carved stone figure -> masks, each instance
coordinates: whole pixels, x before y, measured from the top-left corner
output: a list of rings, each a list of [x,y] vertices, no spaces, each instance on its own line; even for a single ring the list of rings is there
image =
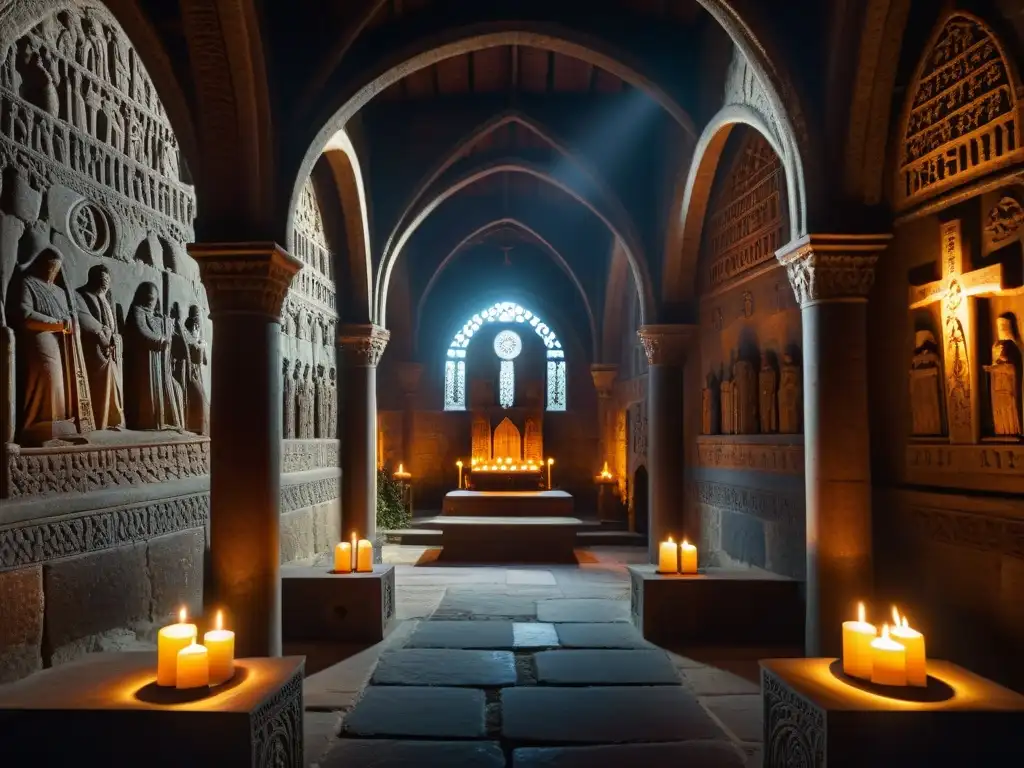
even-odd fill
[[[328,373],[328,379],[326,400],[327,416],[327,430],[326,437],[333,439],[337,437],[337,391],[336,370],[332,366]]]
[[[318,364],[316,368],[313,380],[314,402],[314,415],[315,437],[320,438],[326,437],[328,416],[326,399],[327,393],[325,374],[325,369],[322,364]]]
[[[200,311],[198,305],[191,305],[185,322],[177,324],[172,352],[174,363],[175,379],[179,383],[182,395],[182,414],[184,421],[183,425],[186,430],[203,435],[209,435],[209,404],[203,379],[203,366],[208,365],[207,344],[201,335],[202,325]]]
[[[117,330],[117,321],[109,300],[111,278],[109,270],[105,266],[100,265],[90,268],[87,284],[79,289],[78,317],[80,322],[84,357],[90,386],[91,400],[96,429],[119,429],[125,426],[123,383],[123,350],[122,339]]]
[[[313,396],[310,365],[306,364],[302,369],[301,378],[298,379],[297,390],[297,436],[301,439],[310,439],[314,433],[312,420],[313,414]]]
[[[759,390],[760,431],[765,434],[778,432],[777,390],[778,384],[776,372],[767,353],[761,353],[761,367],[758,378]]]
[[[758,433],[757,413],[758,409],[758,392],[757,375],[752,364],[747,360],[740,358],[735,363],[733,367],[733,378],[734,384],[733,399],[734,425],[736,434],[748,435]]]
[[[734,384],[732,378],[727,378],[731,373],[731,369],[723,374],[720,389],[721,431],[724,434],[733,434],[735,430],[733,398],[734,400]]]
[[[296,435],[296,382],[290,374],[291,361],[284,357],[282,365],[283,387],[283,439],[293,439]]]
[[[702,391],[702,423],[701,428],[702,434],[708,435],[719,434],[720,408],[719,402],[720,388],[718,380],[713,372],[708,372],[707,377],[707,385]]]
[[[802,408],[802,381],[800,365],[795,364],[792,354],[784,353],[779,380],[779,432],[787,434],[795,434],[801,432]]]
[[[168,351],[173,337],[169,319],[158,313],[158,291],[154,284],[147,282],[141,285],[130,310],[125,329],[125,388],[129,395],[126,402],[126,420],[130,429],[181,429],[182,422],[175,396],[175,388],[169,365]]]
[[[524,452],[523,456],[524,460],[539,462],[543,462],[543,444],[542,429],[540,419],[536,417],[530,417],[526,419],[525,428]]]
[[[14,375],[15,371],[15,351],[14,332],[7,324],[6,316],[3,298],[0,296],[0,445],[13,442],[16,420]],[[0,482],[7,478],[5,473],[0,467]]]
[[[293,367],[292,382],[294,418],[294,438],[302,438],[300,419],[301,421],[302,407],[303,388],[302,379],[302,363],[298,360],[296,360]]]
[[[999,437],[1019,437],[1021,433],[1020,400],[1021,372],[1021,353],[1016,340],[1011,318],[1006,316],[997,318],[997,338],[992,348],[992,364],[984,368],[989,374],[993,426],[995,435]]]
[[[479,461],[488,461],[492,458],[491,449],[491,438],[490,427],[487,418],[482,415],[475,415],[472,422],[471,433],[472,459]]]
[[[941,395],[942,388],[941,362],[938,344],[930,331],[917,331],[910,373],[910,401],[912,421],[912,434],[916,436],[934,436],[943,434]]]
[[[64,258],[54,248],[45,248],[33,261],[21,282],[18,306],[15,311],[15,325],[17,332],[17,369],[20,387],[22,408],[22,424],[20,441],[25,444],[36,444],[75,432],[75,357],[72,316],[66,293],[58,282]]]

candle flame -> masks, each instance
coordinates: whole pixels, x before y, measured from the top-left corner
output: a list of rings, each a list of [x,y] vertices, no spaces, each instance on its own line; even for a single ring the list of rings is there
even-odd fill
[[[179,612],[179,623],[185,623],[187,618],[187,612],[185,607],[182,607]]]
[[[888,640],[889,638],[889,627],[888,623],[884,623],[882,633],[882,638]]]
[[[905,629],[909,629],[908,621],[905,615],[902,618],[902,628]]]
[[[899,613],[897,608],[894,604],[892,607],[892,614],[894,622],[895,627],[898,628],[900,627],[901,623],[900,613]]]
[[[858,602],[858,622],[862,623],[866,623],[866,611],[864,602]]]
[[[351,537],[353,549],[356,547],[357,540],[358,540],[357,534],[354,530]]]
[[[667,540],[667,543],[672,544],[673,542],[674,544],[673,539],[670,535]]]
[[[398,471],[400,474],[404,472],[404,466],[401,462],[398,469]]]
[[[223,630],[223,612],[219,609],[216,615],[216,630]]]
[[[553,465],[554,461],[554,459],[553,458],[549,458],[547,461],[547,462],[549,466]]]

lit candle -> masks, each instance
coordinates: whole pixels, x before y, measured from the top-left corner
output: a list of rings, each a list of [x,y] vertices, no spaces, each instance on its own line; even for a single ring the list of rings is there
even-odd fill
[[[334,572],[339,573],[350,573],[352,569],[352,548],[350,542],[339,542],[336,546],[334,552]]]
[[[874,625],[866,622],[865,617],[865,607],[862,601],[858,606],[858,619],[854,621],[845,621],[842,626],[842,663],[844,673],[853,677],[865,679],[870,679],[872,672],[872,656],[871,643],[877,636],[877,630]]]
[[[458,488],[461,489],[462,487],[462,479],[463,463],[461,459],[456,461],[456,465],[458,469]]]
[[[670,536],[667,541],[660,544],[659,549],[659,556],[658,573],[678,573],[678,546]]]
[[[371,542],[365,538],[358,541],[357,547],[356,572],[372,572],[373,551]]]
[[[925,639],[922,633],[909,627],[906,616],[900,617],[899,613],[894,605],[893,612],[895,624],[890,636],[906,648],[906,670],[907,684],[912,686],[927,687],[927,681]]]
[[[697,550],[695,546],[689,543],[684,539],[680,547],[681,565],[680,572],[684,574],[697,574]]]
[[[549,458],[547,461],[547,486],[549,491],[552,487],[552,481],[551,477],[552,471],[552,466],[554,462],[554,458]]]
[[[354,530],[351,539],[350,550],[351,548],[351,557],[350,570],[357,570],[356,566],[357,564],[356,556],[357,550],[357,543],[358,539],[357,534]]]
[[[197,635],[197,625],[186,623],[187,614],[186,609],[182,608],[179,614],[179,622],[160,629],[158,635],[158,656],[157,685],[171,687],[175,686],[177,677],[177,656],[180,650],[190,645],[195,639]]]
[[[181,689],[189,689],[209,686],[210,682],[210,674],[207,647],[196,644],[193,637],[192,643],[181,650],[177,653],[177,673],[176,688]]]
[[[888,624],[884,624],[881,636],[871,641],[871,655],[872,667],[870,679],[872,683],[891,686],[905,686],[907,681],[906,650],[904,646],[890,638]]]
[[[222,611],[217,611],[215,629],[204,633],[204,644],[208,652],[209,672],[209,684],[216,685],[228,681],[234,676],[234,657],[235,635],[233,631],[223,629],[223,618]]]

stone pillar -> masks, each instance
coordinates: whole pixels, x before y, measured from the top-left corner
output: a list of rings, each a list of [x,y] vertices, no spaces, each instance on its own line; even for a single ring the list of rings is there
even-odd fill
[[[403,397],[402,447],[402,458],[406,471],[414,472],[412,460],[412,451],[414,435],[414,422],[418,390],[423,368],[422,364],[414,362],[405,362],[398,365],[397,374]]]
[[[611,364],[592,364],[591,373],[598,399],[599,448],[597,465],[594,470],[595,474],[601,471],[605,463],[612,469],[614,462],[613,448],[614,444],[614,411],[612,405],[613,386],[617,376],[618,366]],[[602,522],[612,522],[619,517],[617,507],[610,485],[602,484],[599,489],[598,516]]]
[[[650,562],[657,562],[658,544],[670,535],[678,539],[682,536],[684,475],[683,424],[683,370],[688,346],[696,334],[696,325],[651,325],[641,327],[638,334],[643,344],[649,365],[647,395],[648,434],[647,439],[648,501],[650,518],[648,532]]]
[[[2,296],[0,298],[0,498],[7,498],[10,493],[9,487],[10,459],[8,446],[14,442],[16,412],[15,403],[15,340],[14,331],[5,325]]]
[[[375,325],[341,325],[338,336],[339,358],[344,361],[344,383],[340,389],[342,498],[342,537],[347,538],[354,532],[374,542],[376,553],[377,441],[376,370],[390,336],[388,331]]]
[[[302,264],[274,243],[190,244],[189,253],[197,260],[211,310],[215,349],[211,359],[210,550],[209,577],[204,585],[204,605],[209,609],[222,606],[236,635],[236,656],[277,656],[281,654],[280,523],[282,404],[280,317],[283,300],[294,275],[301,269]]]
[[[891,235],[811,235],[792,242],[776,254],[786,269],[802,314],[805,454],[807,591],[805,643],[807,656],[840,655],[842,621],[854,617],[857,600],[871,600],[873,585],[870,458],[868,418],[866,312],[868,294],[873,283],[875,262]]]

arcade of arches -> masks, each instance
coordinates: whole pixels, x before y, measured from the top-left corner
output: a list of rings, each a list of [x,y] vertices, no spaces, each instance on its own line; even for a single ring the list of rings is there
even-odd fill
[[[375,532],[378,469],[410,471],[417,515],[440,508],[458,473],[506,417],[522,435],[521,461],[554,459],[554,484],[573,496],[576,516],[594,519],[650,553],[669,535],[697,542],[702,565],[760,569],[804,582],[807,655],[837,654],[841,623],[859,599],[910,605],[938,655],[1024,691],[1024,666],[1007,651],[1024,643],[1024,338],[1024,85],[1024,16],[1015,2],[792,1],[770,12],[747,0],[592,0],[584,18],[563,4],[376,0],[319,4],[202,0],[168,4],[114,0],[15,0],[0,9],[0,438],[0,683],[19,679],[106,647],[119,635],[148,636],[185,602],[195,614],[214,598],[233,614],[242,655],[280,655],[280,566],[330,551],[343,531]]]

